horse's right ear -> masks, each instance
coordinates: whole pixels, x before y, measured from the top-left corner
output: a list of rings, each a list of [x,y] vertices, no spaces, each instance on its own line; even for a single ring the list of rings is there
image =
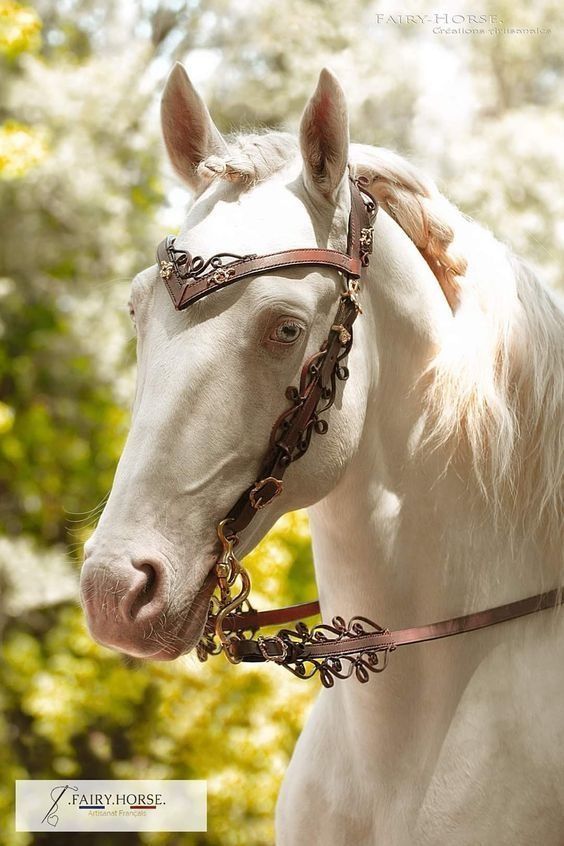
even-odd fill
[[[201,181],[197,175],[196,170],[199,164],[210,155],[224,155],[227,150],[226,144],[212,120],[205,104],[193,86],[183,65],[177,62],[170,73],[166,83],[161,102],[161,120],[163,137],[172,166],[181,178],[194,190],[200,187]]]
[[[346,175],[349,149],[349,130],[347,104],[344,93],[338,81],[331,72],[325,68],[321,72],[316,90],[305,108],[300,125],[300,143],[304,166],[303,177],[307,185],[328,198],[335,199],[340,186]]]

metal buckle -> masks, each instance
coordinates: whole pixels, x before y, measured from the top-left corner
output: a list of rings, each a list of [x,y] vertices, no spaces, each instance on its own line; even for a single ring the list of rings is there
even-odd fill
[[[282,492],[283,486],[282,480],[277,479],[274,477],[270,476],[256,483],[249,493],[249,499],[252,506],[255,510],[260,510],[267,505]],[[262,502],[259,493],[269,484],[274,485],[275,489],[273,494],[263,501]]]
[[[262,656],[264,657],[265,661],[271,661],[278,664],[283,664],[288,656],[289,652],[289,647],[287,643],[278,636],[264,637],[261,636],[257,638],[257,644]],[[266,645],[268,643],[274,643],[281,646],[281,655],[273,655],[268,652]]]
[[[373,239],[374,231],[373,227],[369,227],[361,229],[360,240],[360,245],[364,252],[371,254],[373,247]]]
[[[360,279],[354,279],[348,278],[346,281],[346,291],[340,296],[344,300],[349,299],[353,303],[358,314],[363,314],[358,298],[360,286]]]
[[[351,333],[341,324],[334,324],[331,326],[331,330],[338,332],[339,339],[340,343],[344,346],[351,340]]]
[[[241,659],[234,654],[231,648],[231,644],[238,639],[236,634],[224,632],[223,623],[226,616],[238,609],[248,597],[250,590],[250,578],[247,572],[235,556],[233,549],[237,542],[236,536],[226,537],[225,526],[232,521],[229,517],[220,522],[217,528],[217,534],[223,546],[223,550],[215,565],[215,572],[220,592],[218,612],[213,622],[215,635],[220,643],[227,658],[233,664],[239,663]],[[232,589],[238,580],[240,584],[240,592],[233,597]]]

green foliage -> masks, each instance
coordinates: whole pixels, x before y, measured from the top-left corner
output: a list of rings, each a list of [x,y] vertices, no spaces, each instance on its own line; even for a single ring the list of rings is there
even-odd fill
[[[0,5],[0,55],[9,59],[14,59],[22,53],[36,51],[41,43],[41,21],[35,12],[27,6],[11,0],[1,0]]]
[[[116,404],[111,386],[98,379],[91,359],[77,348],[70,326],[72,315],[62,313],[49,298],[31,298],[13,283],[0,299],[2,304],[0,362],[0,390],[4,405],[4,431],[0,440],[0,491],[4,492],[0,507],[0,531],[10,535],[31,534],[48,544],[68,539],[67,529],[68,511],[83,512],[102,498],[109,489],[127,425],[128,413]]]
[[[7,120],[0,128],[0,179],[7,180],[21,178],[31,169],[36,166],[44,159],[48,152],[47,145],[41,131],[31,129],[13,120]]]

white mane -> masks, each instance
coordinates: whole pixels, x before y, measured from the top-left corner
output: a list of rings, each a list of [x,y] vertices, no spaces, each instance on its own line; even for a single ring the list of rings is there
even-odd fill
[[[354,143],[349,150],[352,174],[368,177],[370,191],[413,241],[437,277],[454,314],[452,329],[428,370],[428,432],[423,444],[449,447],[452,461],[461,456],[469,460],[483,493],[497,517],[507,517],[509,525],[526,530],[544,530],[556,541],[561,529],[564,496],[564,312],[528,268],[482,227],[469,220],[440,193],[432,181],[406,160],[387,150]],[[256,184],[289,164],[299,154],[296,138],[284,133],[239,135],[230,140],[228,157],[209,156],[199,167],[199,174],[208,179],[222,178]]]

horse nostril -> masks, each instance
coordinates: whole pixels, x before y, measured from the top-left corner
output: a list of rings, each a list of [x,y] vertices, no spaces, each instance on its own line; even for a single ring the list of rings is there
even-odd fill
[[[155,606],[159,604],[159,596],[161,592],[161,581],[157,567],[148,561],[133,565],[139,574],[131,591],[132,596],[129,605],[129,616],[134,620],[138,618],[142,612],[147,613],[151,605]],[[156,607],[152,609],[155,614],[158,610]]]
[[[94,552],[84,565],[81,576],[81,597],[89,629],[95,640],[102,644],[139,657],[147,657],[163,650],[160,635],[168,624],[168,607],[171,594],[171,578],[165,561],[157,554],[134,557],[129,555],[122,555],[114,558]]]

